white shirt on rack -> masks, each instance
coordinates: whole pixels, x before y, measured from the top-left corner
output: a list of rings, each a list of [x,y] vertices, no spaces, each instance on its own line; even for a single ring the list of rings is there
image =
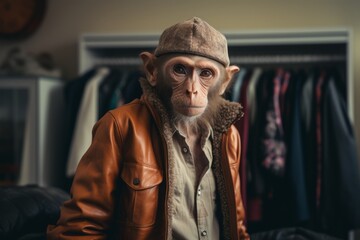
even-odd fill
[[[89,80],[85,88],[77,116],[73,135],[68,158],[66,175],[70,177],[74,175],[78,164],[81,158],[90,146],[92,139],[92,129],[94,125],[98,120],[98,114],[99,108],[98,104],[99,94],[98,95],[99,86],[105,78],[109,74],[110,70],[104,67],[105,68],[99,68],[93,78]]]

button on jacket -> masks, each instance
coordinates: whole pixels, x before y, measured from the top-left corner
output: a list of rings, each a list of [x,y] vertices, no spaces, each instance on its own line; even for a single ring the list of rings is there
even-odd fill
[[[146,80],[142,79],[143,96],[139,99],[109,112],[96,123],[93,129],[93,135],[92,144],[82,158],[78,166],[71,190],[72,198],[63,205],[57,225],[48,227],[48,239],[162,239],[171,239],[171,221],[174,210],[172,201],[174,192],[173,180],[174,172],[174,161],[171,130],[169,117],[162,103]],[[249,239],[244,224],[244,211],[241,198],[239,170],[240,158],[240,137],[233,123],[242,116],[241,106],[237,103],[232,103],[222,100],[216,114],[212,125],[213,131],[213,139],[212,143],[213,157],[212,168],[215,176],[218,199],[221,239]]]

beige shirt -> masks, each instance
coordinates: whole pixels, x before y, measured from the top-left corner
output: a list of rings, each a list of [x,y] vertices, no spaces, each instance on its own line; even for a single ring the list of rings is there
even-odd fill
[[[174,214],[172,217],[172,236],[174,240],[189,239],[219,239],[219,225],[216,213],[216,189],[214,176],[211,168],[212,160],[211,134],[212,134],[211,128],[207,127],[203,132],[201,139],[201,147],[202,149],[200,158],[195,162],[189,147],[180,132],[176,130],[173,135],[175,162],[175,178],[174,197],[173,201],[174,205]]]

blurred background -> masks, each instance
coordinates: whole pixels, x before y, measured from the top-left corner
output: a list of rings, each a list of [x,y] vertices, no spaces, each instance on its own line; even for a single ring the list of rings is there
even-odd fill
[[[74,2],[69,0],[60,1],[48,0],[44,18],[38,30],[28,38],[17,41],[1,41],[0,56],[4,57],[10,48],[18,45],[26,51],[37,52],[45,51],[52,54],[56,63],[61,69],[64,80],[75,78],[78,73],[78,43],[80,35],[84,33],[156,33],[160,34],[164,28],[176,22],[196,16],[203,18],[216,28],[223,32],[228,32],[262,30],[275,30],[290,29],[295,30],[333,28],[351,28],[354,34],[352,39],[354,46],[353,51],[354,71],[356,76],[360,75],[357,65],[360,60],[360,47],[356,44],[359,40],[360,22],[358,12],[360,8],[358,1],[352,0],[345,0],[289,1],[275,0],[270,2],[258,0],[252,1],[218,1],[214,0],[206,1],[165,1],[157,0],[150,2],[137,0],[133,1],[111,1],[101,2],[94,0],[79,0]],[[359,88],[355,80],[355,89]]]
[[[351,230],[360,228],[360,187],[358,151],[360,134],[360,2],[355,0],[273,0],[269,1],[255,0],[200,0],[196,1],[154,0],[150,1],[130,0],[60,0],[28,0],[0,0],[0,182],[2,186],[25,185],[31,184],[60,188],[67,192],[78,161],[90,143],[92,125],[107,110],[127,102],[142,94],[135,80],[141,76],[137,54],[143,50],[152,50],[160,33],[168,26],[195,16],[202,18],[231,39],[230,54],[234,63],[242,69],[232,85],[226,97],[231,100],[240,101],[245,107],[245,113],[263,121],[245,119],[237,126],[245,139],[243,158],[247,165],[242,165],[243,181],[243,196],[249,217],[249,230],[255,232],[290,226],[306,227],[335,236],[346,238]],[[126,79],[126,88],[122,88],[122,99],[116,99],[115,103],[85,93],[85,85],[94,77],[100,75],[108,78],[104,91],[119,85],[119,79]],[[276,102],[269,105],[259,104],[275,98],[273,90],[276,86],[287,91],[280,100],[282,126],[275,125],[275,137],[265,132],[261,133],[254,131],[254,126],[266,126],[266,112],[271,107],[276,109]],[[284,163],[273,161],[269,163],[254,153],[267,147],[259,141],[271,137],[274,144],[282,144],[277,150],[277,157],[284,158]],[[271,91],[256,98],[256,115],[243,87],[255,79],[259,82],[272,82],[257,86],[257,92],[267,89]],[[307,95],[314,103],[306,118],[297,103],[306,97],[304,89],[306,81],[313,92]],[[92,112],[86,111],[86,103],[93,107],[106,102],[107,106]],[[316,118],[316,105],[321,111],[321,118]],[[303,128],[309,121],[313,123],[314,127]],[[300,140],[291,138],[296,134],[302,135]],[[272,79],[280,79],[278,84]],[[293,84],[297,80],[302,84]]]

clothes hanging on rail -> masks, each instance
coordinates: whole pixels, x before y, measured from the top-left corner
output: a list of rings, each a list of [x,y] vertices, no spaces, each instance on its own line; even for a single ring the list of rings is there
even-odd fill
[[[268,81],[269,85],[265,84],[264,86],[267,86],[272,89],[271,96],[268,100],[266,105],[265,118],[265,130],[261,138],[261,144],[263,156],[260,156],[261,160],[261,165],[270,172],[275,175],[284,175],[285,163],[286,147],[284,141],[284,133],[279,101],[280,99],[280,95],[281,83],[284,77],[285,73],[283,69],[277,69],[272,81]]]
[[[63,148],[67,150],[66,151],[65,156],[68,156],[68,152],[70,148],[72,140],[72,137],[75,126],[77,115],[81,101],[84,89],[87,83],[95,73],[97,69],[91,69],[79,77],[75,79],[68,82],[64,87],[64,97],[66,109],[64,116],[64,124],[66,130],[64,134],[65,143],[68,144]],[[65,159],[63,164],[64,168],[63,171],[66,176],[66,171],[67,159]],[[64,186],[64,188],[68,188],[68,186]]]
[[[67,135],[70,143],[66,165],[66,175],[70,178],[74,175],[79,161],[91,144],[92,136],[91,130],[95,123],[99,119],[108,111],[141,96],[141,89],[139,81],[140,77],[143,76],[141,70],[126,70],[117,68],[103,67],[98,67],[89,71],[75,79],[67,83],[65,87],[65,93],[67,101],[67,121],[69,126]]]
[[[323,184],[320,214],[321,212],[321,226],[326,229],[332,234],[339,235],[349,229],[355,229],[360,227],[360,185],[359,162],[357,156],[355,139],[351,124],[346,114],[347,110],[344,98],[338,90],[345,86],[339,86],[338,75],[332,75],[327,81],[324,87],[323,110],[322,115],[324,120],[323,129],[323,154],[324,158],[323,171]]]
[[[94,76],[88,83],[85,87],[79,110],[77,116],[73,135],[72,140],[70,147],[67,165],[67,176],[71,176],[74,175],[78,164],[81,158],[89,147],[91,143],[92,135],[90,129],[92,129],[98,118],[98,99],[99,101],[98,90],[99,86],[109,73],[109,69],[105,68],[101,68],[96,71]]]
[[[345,99],[346,95],[344,80],[340,78],[335,69],[302,69],[298,67],[293,69],[277,68],[271,68],[254,71],[247,69],[254,77],[249,76],[250,81],[245,84],[243,79],[241,85],[247,87],[246,95],[241,88],[239,100],[249,117],[241,119],[248,122],[239,123],[239,129],[247,145],[246,156],[242,156],[242,161],[246,161],[247,171],[246,177],[247,185],[247,195],[246,210],[250,230],[267,230],[275,228],[297,226],[305,226],[341,237],[345,236],[349,230],[360,227],[360,195],[360,183],[359,164],[353,132],[346,109]],[[248,132],[243,130],[245,125],[249,126]],[[232,86],[236,86],[236,81]]]
[[[296,74],[292,74],[291,84],[293,85],[292,98],[288,103],[292,101],[292,104],[288,104],[291,108],[290,118],[287,119],[289,123],[287,129],[284,130],[288,132],[286,139],[288,151],[287,158],[291,160],[286,162],[287,176],[289,187],[291,194],[289,195],[293,210],[292,220],[294,219],[300,222],[307,221],[310,217],[308,202],[308,198],[306,190],[306,169],[304,165],[305,160],[304,153],[302,130],[301,115],[300,103],[301,99],[301,89],[303,85],[303,81],[304,77],[302,71]],[[285,114],[283,119],[286,119]]]
[[[110,75],[104,79],[99,90],[99,109],[98,107],[99,115],[99,119],[108,111],[124,104],[131,102],[132,100],[141,96],[142,92],[139,81],[140,78],[143,77],[143,73],[138,70],[124,70],[114,68],[110,70]]]
[[[124,82],[127,80],[121,78],[126,74],[121,71],[117,69],[107,69],[109,70],[109,74],[103,79],[98,87],[97,96],[98,94],[98,106],[95,108],[98,113],[97,119],[98,119],[106,113],[109,109],[109,107],[113,93],[114,90],[117,86],[119,82]]]
[[[243,68],[235,78],[228,97],[243,104],[246,117],[236,124],[242,136],[242,163],[241,167],[243,195],[250,230],[267,230],[276,227],[306,226],[339,236],[351,228],[360,227],[360,218],[359,207],[355,204],[359,202],[360,184],[355,141],[345,107],[345,88],[342,79],[338,76],[331,81],[332,71],[312,69],[285,69]],[[72,141],[78,128],[76,123],[82,104],[82,100],[86,95],[86,89],[92,84],[97,87],[98,96],[97,119],[108,110],[128,102],[141,95],[141,89],[137,83],[142,74],[139,70],[108,69],[108,74],[96,84],[92,81],[99,71],[95,68],[69,83],[65,86],[68,102],[67,121],[73,120],[73,128],[69,128]],[[270,156],[273,166],[264,164],[268,152],[276,154]],[[74,162],[70,173],[76,171]],[[281,145],[272,149],[265,147]],[[276,171],[280,165],[282,171]],[[344,105],[337,106],[342,101]],[[89,134],[87,139],[91,141]]]

